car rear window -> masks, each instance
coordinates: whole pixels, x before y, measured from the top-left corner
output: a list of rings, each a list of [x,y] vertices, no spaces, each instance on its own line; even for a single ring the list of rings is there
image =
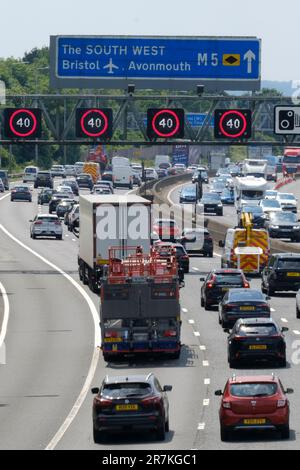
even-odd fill
[[[39,220],[43,222],[49,222],[47,223],[51,222],[49,223],[53,222],[52,223],[57,221],[58,219],[58,217],[38,217],[38,221]]]
[[[227,286],[234,285],[243,285],[243,279],[241,274],[217,274],[216,277],[216,281],[215,279],[216,284],[229,285]]]
[[[183,247],[178,247],[180,246],[176,247],[176,251],[177,255],[185,255],[185,252]]]
[[[290,194],[278,194],[278,198],[284,200],[295,200],[295,196]]]
[[[247,336],[256,335],[271,336],[277,334],[277,328],[272,324],[260,324],[262,325],[256,324],[258,325],[241,325],[239,329],[238,330],[238,334],[240,335]]]
[[[34,168],[26,168],[25,171],[25,173],[30,174],[36,173],[38,171]]]
[[[276,383],[265,383],[252,383],[232,384],[230,387],[230,391],[231,395],[238,397],[267,397],[276,394],[278,387]]]
[[[278,268],[281,269],[289,269],[300,270],[300,258],[298,259],[279,259],[278,262]]]
[[[121,398],[135,396],[142,396],[151,393],[151,388],[150,384],[142,382],[138,382],[134,383],[129,382],[127,383],[119,383],[107,384],[103,386],[102,392],[105,396],[113,398]]]
[[[234,291],[230,292],[230,301],[264,301],[265,299],[264,295],[261,292],[257,291],[253,291],[249,289],[246,289],[241,292],[239,291]]]
[[[30,192],[28,187],[23,187],[19,186],[21,187],[15,187],[14,189],[18,192]]]

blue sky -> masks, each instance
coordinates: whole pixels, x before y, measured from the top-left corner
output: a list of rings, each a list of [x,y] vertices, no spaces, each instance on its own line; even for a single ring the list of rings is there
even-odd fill
[[[1,5],[0,50],[0,57],[22,57],[25,51],[48,44],[50,34],[133,35],[148,35],[235,36],[257,36],[263,40],[262,78],[270,80],[300,80],[299,24],[300,12],[300,2],[296,0],[286,0],[282,3],[259,0],[244,1],[240,0],[215,0],[210,2],[198,0],[110,0],[106,1],[100,0],[12,0]]]

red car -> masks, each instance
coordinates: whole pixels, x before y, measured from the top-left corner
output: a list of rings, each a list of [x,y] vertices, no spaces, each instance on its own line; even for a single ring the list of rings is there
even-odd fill
[[[158,236],[161,241],[175,241],[179,239],[180,237],[180,231],[178,226],[175,220],[169,219],[157,219],[154,223],[153,228],[153,232],[155,232]]]
[[[280,432],[283,439],[288,439],[290,435],[289,421],[290,407],[286,394],[294,393],[292,389],[284,389],[281,382],[277,376],[248,376],[234,377],[228,380],[223,393],[220,389],[214,393],[217,396],[222,396],[221,404],[219,413],[221,437],[222,442],[230,439],[233,431],[250,430],[275,430]]]

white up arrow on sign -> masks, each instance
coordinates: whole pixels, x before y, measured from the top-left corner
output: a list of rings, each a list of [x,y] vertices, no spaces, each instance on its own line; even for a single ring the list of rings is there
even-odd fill
[[[252,50],[248,50],[246,54],[244,56],[244,60],[247,60],[248,62],[248,64],[247,73],[250,74],[252,73],[252,61],[256,59],[256,56]]]

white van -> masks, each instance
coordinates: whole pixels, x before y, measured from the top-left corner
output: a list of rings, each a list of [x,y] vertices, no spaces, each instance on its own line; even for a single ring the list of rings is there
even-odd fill
[[[113,188],[120,187],[126,187],[130,189],[133,189],[133,170],[131,166],[115,166],[114,164],[112,174]]]
[[[39,171],[39,168],[34,166],[29,166],[25,168],[23,175],[23,183],[31,182],[35,182],[37,175]]]
[[[112,158],[112,162],[111,162],[113,169],[116,166],[123,167],[130,166],[130,162],[129,158],[125,157],[122,157],[116,156]]]

